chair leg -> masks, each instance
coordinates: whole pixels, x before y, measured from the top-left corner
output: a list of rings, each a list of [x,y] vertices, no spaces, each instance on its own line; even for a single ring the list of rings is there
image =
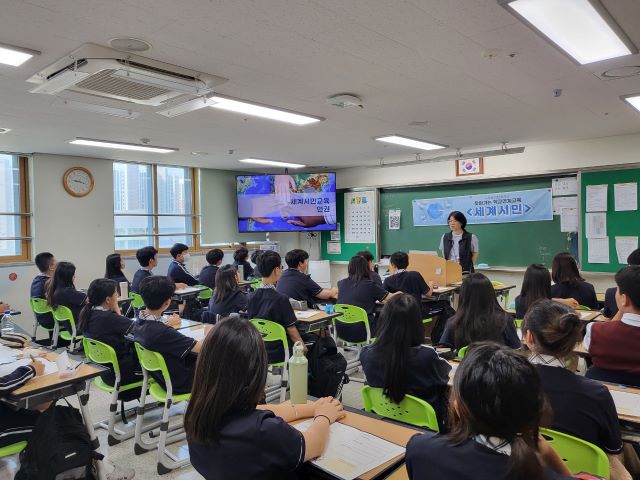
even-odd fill
[[[59,325],[57,321],[54,324],[54,328],[51,343],[51,347],[55,349],[57,348],[58,344],[60,330],[59,329]]]
[[[183,439],[186,438],[186,434],[182,433],[172,435],[170,440],[168,443],[169,430],[169,410],[172,404],[172,399],[167,399],[164,406],[157,449],[157,471],[159,475],[162,475],[170,472],[175,469],[189,464],[189,458],[181,460],[166,449],[166,445],[169,443],[174,443]]]
[[[144,417],[146,396],[148,389],[148,375],[145,370],[143,377],[143,382],[139,404],[136,410],[137,416],[136,414],[135,437],[134,452],[137,456],[153,449],[156,447],[156,442],[145,442],[142,438]]]
[[[281,403],[285,401],[286,399],[286,395],[288,384],[288,366],[285,362],[285,364],[282,368],[281,376],[280,397],[280,401]]]

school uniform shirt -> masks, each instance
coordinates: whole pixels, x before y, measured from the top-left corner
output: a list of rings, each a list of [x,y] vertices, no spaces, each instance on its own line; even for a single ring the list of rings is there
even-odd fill
[[[77,290],[73,287],[63,287],[56,290],[53,294],[53,300],[56,305],[60,306],[60,305],[68,307],[72,312],[76,326],[76,330],[78,330],[79,315],[86,301],[86,294]]]
[[[531,363],[535,364],[541,379],[544,391],[553,410],[553,419],[551,428],[568,434],[597,445],[606,452],[613,455],[621,453],[623,448],[619,423],[615,405],[608,389],[601,383],[576,374],[566,369],[563,363],[553,356],[534,354],[530,356]]]
[[[526,311],[524,307],[524,302],[521,297],[521,295],[518,295],[515,299],[515,311],[516,309],[515,318],[518,319],[523,319],[525,314],[526,314]]]
[[[289,268],[283,272],[277,282],[276,290],[290,298],[301,301],[306,301],[309,308],[312,308],[316,302],[316,297],[323,289],[307,274],[303,273],[296,269]]]
[[[422,296],[429,291],[429,287],[420,273],[415,271],[398,270],[396,273],[387,277],[384,282],[384,288],[391,293],[401,291],[414,297],[420,306],[421,302]]]
[[[143,280],[148,277],[152,276],[152,272],[146,268],[142,267],[134,275],[131,285],[131,291],[135,293],[140,293],[140,286]]]
[[[0,401],[0,448],[28,439],[35,426],[39,415],[38,411],[23,409],[15,410],[5,403]],[[0,377],[0,397],[5,395],[25,384],[26,382],[35,377],[35,371],[33,367],[27,365],[18,367],[12,372],[6,375]]]
[[[173,388],[173,393],[189,393],[192,386],[195,357],[190,354],[197,341],[182,334],[177,330],[163,323],[162,317],[158,317],[141,312],[139,317],[134,326],[134,341],[139,343],[144,347],[162,354],[165,360]],[[164,381],[160,372],[151,372],[154,379],[164,386]]]
[[[183,283],[189,286],[193,286],[198,284],[198,279],[189,272],[186,267],[185,264],[181,263],[174,259],[169,264],[167,276],[175,283]]]
[[[34,277],[31,285],[30,292],[30,297],[34,298],[38,298],[45,299],[46,283],[50,277],[42,273],[40,273]],[[39,324],[46,328],[51,329],[54,327],[54,321],[53,317],[51,313],[44,314],[36,314],[36,318]]]
[[[574,298],[581,305],[587,306],[592,309],[596,309],[598,305],[596,294],[593,285],[584,281],[576,281],[578,282],[569,283],[565,282],[552,285],[551,290],[551,297],[554,298],[563,298],[561,299]]]
[[[616,302],[615,295],[618,287],[613,287],[606,290],[605,295],[603,315],[608,318],[613,318],[618,312],[618,307]]]
[[[229,294],[220,302],[216,302],[214,293],[209,302],[208,310],[211,314],[225,317],[232,313],[238,313],[247,309],[248,298],[247,294],[239,289],[237,289]]]
[[[452,445],[446,435],[435,435],[423,434],[412,437],[407,445],[406,454],[406,465],[410,480],[440,480],[444,479],[467,480],[505,480],[509,478],[510,462],[510,445],[492,437],[486,438],[482,437],[483,441],[471,438],[459,445]],[[567,480],[573,477],[565,477],[545,467],[545,475],[547,480]]]
[[[383,286],[383,282],[378,272],[372,270],[370,273],[370,279],[376,284],[380,286]]]
[[[216,288],[215,287],[215,278],[219,267],[215,265],[207,265],[202,268],[198,278],[201,285],[204,285],[212,289]]]
[[[295,471],[303,465],[305,453],[305,442],[302,433],[271,412],[262,410],[253,410],[246,412],[234,412],[228,415],[221,429],[218,442],[211,444],[202,444],[187,438],[191,465],[207,480],[223,480],[235,478],[245,480],[296,480]]]
[[[406,370],[407,374],[407,393],[427,401],[435,410],[441,425],[446,417],[447,400],[446,395],[448,380],[451,367],[447,361],[441,358],[431,346],[419,345],[410,349]],[[379,388],[384,388],[384,370],[388,359],[382,356],[375,344],[366,346],[361,350],[359,358],[369,386]]]
[[[94,307],[91,311],[89,318],[84,327],[83,333],[85,337],[105,343],[113,348],[117,357],[121,375],[121,383],[126,384],[141,380],[141,368],[132,343],[124,338],[125,336],[133,331],[134,321],[111,310],[107,310],[101,307]],[[103,375],[103,379],[110,385],[114,385],[115,377],[114,373],[110,370],[108,374]]]
[[[122,282],[126,282],[128,286],[128,290],[129,289],[131,288],[131,284],[126,277],[127,276],[121,275],[114,275],[106,278],[116,281],[118,285],[117,286],[117,290],[119,295],[121,294],[120,287],[120,283]]]
[[[498,313],[504,320],[504,328],[498,338],[491,338],[488,336],[472,340],[472,342],[487,341],[496,341],[512,348],[517,349],[521,347],[521,344],[512,316],[506,313],[502,314]],[[453,324],[454,323],[448,320],[443,333],[438,343],[454,346],[458,348],[464,347],[466,345],[455,345],[455,334]]]
[[[232,265],[237,271],[240,265],[244,266],[243,267],[243,280],[247,280],[250,276],[251,277],[255,276],[254,270],[250,263],[246,261],[241,262],[235,261],[234,261]]]
[[[352,282],[348,277],[339,281],[337,286],[339,291],[337,303],[357,306],[362,308],[366,311],[370,321],[373,319],[376,307],[376,301],[382,301],[390,294],[385,289],[375,284],[371,279],[362,279],[357,284]]]

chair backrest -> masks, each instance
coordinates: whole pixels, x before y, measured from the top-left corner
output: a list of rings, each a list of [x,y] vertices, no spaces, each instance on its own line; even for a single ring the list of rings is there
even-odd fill
[[[523,319],[514,319],[514,323],[516,328],[522,328]]]
[[[44,314],[52,312],[52,307],[48,305],[47,300],[42,298],[32,297],[30,299],[30,305],[33,313],[38,314]]]
[[[159,353],[143,347],[140,343],[136,342],[134,343],[139,362],[143,369],[150,372],[155,371],[160,371],[166,384],[170,384],[170,378],[167,366],[163,356]]]
[[[457,357],[463,359],[469,347],[468,345],[460,348],[457,353]]]
[[[251,288],[254,290],[258,289],[260,285],[261,282],[261,278],[254,278],[254,279],[251,284]]]
[[[572,474],[583,472],[602,477],[609,478],[610,473],[609,462],[606,454],[597,446],[576,437],[549,429],[541,428],[540,432],[558,454]]]
[[[283,326],[275,322],[268,320],[255,318],[250,320],[250,321],[259,332],[265,342],[281,342],[283,348],[285,353],[285,357],[288,357],[288,353],[289,351],[286,331]],[[280,366],[280,363],[276,364]]]
[[[437,417],[434,409],[428,402],[411,395],[405,395],[402,401],[398,405],[385,396],[382,388],[376,388],[365,385],[361,391],[365,411],[369,412],[373,412],[384,417],[399,421],[416,426],[425,427],[438,432],[439,428]]]
[[[115,373],[120,372],[117,356],[115,350],[109,345],[99,341],[85,337],[83,339],[83,346],[85,355],[90,361],[101,364],[111,365]]]
[[[502,282],[498,281],[491,281],[492,285],[495,287],[502,287],[506,285]]]
[[[75,326],[75,320],[72,311],[66,306],[61,305],[52,309],[53,316],[55,320],[59,322],[62,321],[69,321],[72,326]]]
[[[593,310],[589,307],[584,305],[578,305],[578,308],[577,306],[576,310],[585,311],[589,311]]]
[[[362,308],[357,306],[346,304],[336,304],[334,307],[334,311],[342,314],[342,315],[333,319],[336,335],[338,339],[346,340],[348,343],[363,344],[367,344],[371,342],[371,332],[367,312]],[[366,332],[366,338],[359,339],[355,342],[351,340],[342,338],[340,335],[340,324],[348,324],[352,325],[361,323],[364,325]]]
[[[198,298],[200,300],[209,300],[212,296],[212,289],[207,287],[203,285],[196,285],[193,287],[200,288],[204,287],[207,289],[200,292],[199,291]]]
[[[136,309],[140,309],[144,307],[144,302],[140,294],[133,292],[129,292],[129,298],[131,298],[132,299],[131,306]]]

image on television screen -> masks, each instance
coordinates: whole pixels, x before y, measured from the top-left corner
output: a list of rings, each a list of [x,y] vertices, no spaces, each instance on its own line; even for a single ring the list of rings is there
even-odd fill
[[[314,173],[310,174],[261,175],[241,175],[236,177],[236,185],[238,212],[238,227],[240,232],[304,231],[333,230],[337,229],[336,210],[336,173]]]

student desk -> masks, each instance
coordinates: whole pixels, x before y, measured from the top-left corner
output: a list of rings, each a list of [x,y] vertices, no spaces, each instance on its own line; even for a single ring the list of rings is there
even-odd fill
[[[206,336],[213,326],[214,325],[208,324],[201,324],[194,326],[185,328],[180,330],[180,333],[188,337],[198,341],[203,341]]]
[[[599,321],[607,321],[603,316],[602,318],[601,312],[596,310],[590,311],[579,310],[575,310],[576,315],[584,322]],[[509,313],[515,316],[515,309],[511,308],[505,308],[504,310]]]
[[[383,478],[387,480],[408,480],[409,478],[407,469],[405,464],[404,464],[394,471],[388,476]]]
[[[239,280],[238,282],[238,286],[242,289],[249,289],[251,286],[253,282],[252,280]]]
[[[423,294],[422,299],[423,302],[430,301],[447,300],[451,298],[456,291],[457,293],[458,287],[454,286],[439,286],[432,291],[433,295],[428,296]]]
[[[310,310],[302,311],[296,311],[293,312],[296,314],[297,320],[296,326],[300,332],[306,333],[309,332],[318,331],[331,325],[333,319],[343,314],[339,312],[336,312],[329,314],[323,311],[319,310],[313,316],[306,318],[299,318],[302,313]]]
[[[183,289],[175,290],[175,291],[171,299],[178,302],[181,302],[187,299],[197,297],[199,293],[209,288],[205,286],[194,286],[192,287],[188,287]]]
[[[202,322],[194,321],[196,320],[185,319],[181,318],[181,323],[173,328],[177,329],[175,330],[180,330],[188,328],[195,326],[202,325]]]

